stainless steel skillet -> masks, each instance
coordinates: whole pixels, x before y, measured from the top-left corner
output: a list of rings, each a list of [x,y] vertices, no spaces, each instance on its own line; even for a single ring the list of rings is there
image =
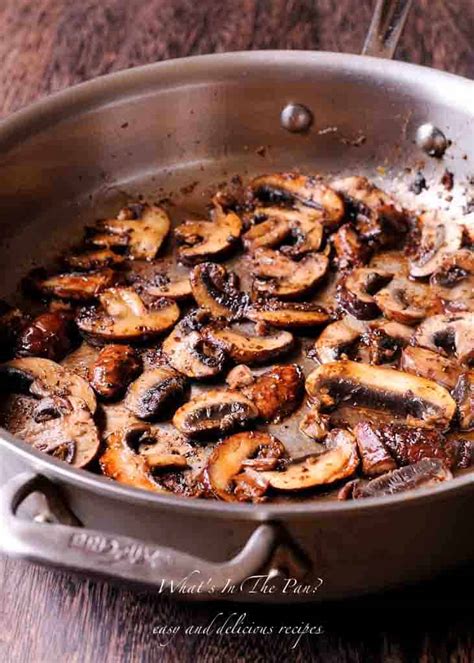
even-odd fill
[[[422,159],[428,176],[449,168],[460,182],[473,171],[474,139],[474,83],[437,71],[375,58],[326,53],[271,51],[210,56],[172,61],[116,74],[70,89],[13,116],[0,126],[1,268],[3,294],[9,295],[30,265],[72,242],[83,221],[100,214],[125,194],[160,190],[162,196],[198,180],[192,198],[198,206],[207,185],[237,174],[296,168],[306,171],[367,173],[370,177],[384,174],[388,181]],[[474,494],[472,476],[459,477],[442,487],[398,497],[344,504],[232,505],[150,495],[70,467],[42,455],[2,431],[0,442],[0,548],[6,553],[75,570],[168,589],[186,577],[204,581],[202,593],[183,595],[205,598],[204,590],[214,587],[211,598],[265,601],[319,600],[358,594],[424,578],[473,557],[472,510]],[[391,56],[410,2],[379,2],[365,52],[384,57]],[[249,594],[249,583],[239,584],[266,567],[299,580],[315,590]],[[34,491],[45,494],[58,523],[39,523],[21,518],[16,507]],[[446,139],[453,141],[442,161],[426,154],[447,147]],[[221,592],[228,582],[239,587],[236,593]],[[425,135],[418,128],[433,125]]]

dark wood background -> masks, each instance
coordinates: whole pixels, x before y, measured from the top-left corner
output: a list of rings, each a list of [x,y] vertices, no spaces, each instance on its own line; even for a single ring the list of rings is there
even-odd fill
[[[161,648],[152,627],[165,623],[172,625],[207,624],[217,612],[232,613],[232,606],[178,604],[149,593],[138,593],[72,577],[24,563],[0,559],[0,659],[9,663],[116,661],[277,661],[281,660],[367,663],[378,661],[393,663],[431,662],[470,663],[474,660],[472,637],[472,571],[463,570],[432,583],[400,593],[329,606],[290,608],[243,607],[249,622],[273,624],[309,622],[323,627],[324,635],[308,637],[293,651],[289,637],[194,637],[178,634],[168,647]],[[66,86],[123,68],[185,55],[248,49],[295,48],[358,52],[362,46],[373,0],[0,0],[0,118],[31,102]],[[396,57],[474,77],[474,0],[417,0]]]

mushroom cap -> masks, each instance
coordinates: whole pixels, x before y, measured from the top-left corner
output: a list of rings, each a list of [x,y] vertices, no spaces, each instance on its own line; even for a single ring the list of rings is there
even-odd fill
[[[258,411],[260,418],[268,422],[275,422],[280,421],[293,412],[298,406],[303,398],[304,388],[304,377],[301,368],[295,364],[277,365],[258,376],[252,384],[241,390],[254,405]]]
[[[101,397],[106,400],[117,398],[124,392],[130,382],[141,371],[141,362],[135,350],[130,346],[119,344],[110,344],[100,350],[89,371],[89,381],[95,392]]]
[[[270,471],[261,473],[262,477],[269,483],[272,488],[282,491],[292,491],[308,489],[317,486],[329,484],[342,479],[350,477],[357,470],[359,459],[354,437],[349,431],[341,429],[334,429],[328,434],[327,441],[329,449],[321,454],[307,456],[302,459],[290,462],[283,471]]]
[[[146,340],[163,333],[173,326],[178,319],[180,312],[177,304],[173,301],[165,299],[152,299],[146,304],[140,296],[131,288],[112,288],[103,292],[99,297],[100,305],[83,308],[78,314],[76,321],[80,330],[86,337],[96,341],[109,342],[126,342]]]

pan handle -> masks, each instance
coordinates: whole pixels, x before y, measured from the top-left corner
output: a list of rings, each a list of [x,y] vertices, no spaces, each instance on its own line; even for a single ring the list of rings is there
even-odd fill
[[[20,475],[11,478],[0,490],[0,551],[13,556],[39,563],[59,566],[68,570],[155,587],[161,592],[172,591],[184,581],[188,584],[197,585],[203,581],[201,593],[205,594],[212,585],[212,594],[221,592],[231,585],[239,587],[248,578],[260,571],[271,561],[274,566],[275,552],[284,542],[280,528],[274,523],[264,523],[257,526],[245,545],[235,557],[222,563],[215,563],[169,548],[146,543],[136,539],[83,528],[63,501],[54,485],[42,475]],[[16,515],[18,507],[32,492],[39,492],[45,495],[50,512],[63,523],[37,522]],[[284,544],[283,559],[286,565],[285,576],[300,579],[305,575],[307,568],[305,559],[293,544]]]
[[[376,4],[371,23],[362,52],[363,55],[368,55],[377,57],[390,59],[393,57],[412,4],[412,0],[376,0]]]

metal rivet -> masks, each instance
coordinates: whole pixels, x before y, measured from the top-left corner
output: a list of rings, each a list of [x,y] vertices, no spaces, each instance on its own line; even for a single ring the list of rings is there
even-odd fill
[[[313,122],[313,114],[305,105],[291,103],[283,108],[280,117],[281,124],[283,128],[293,133],[302,133],[308,131]]]
[[[425,123],[418,128],[416,135],[416,142],[419,147],[430,156],[438,158],[442,157],[449,145],[449,141],[448,140],[442,131],[431,123]]]

